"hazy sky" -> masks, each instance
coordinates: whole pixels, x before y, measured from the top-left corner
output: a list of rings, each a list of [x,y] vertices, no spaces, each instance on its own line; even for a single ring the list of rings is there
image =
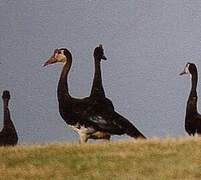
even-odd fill
[[[99,43],[103,43],[107,60],[102,63],[103,83],[107,95],[114,103],[116,110],[131,121],[148,137],[185,136],[184,123],[186,101],[189,93],[190,83],[188,76],[182,77],[178,75],[188,61],[196,63],[201,72],[201,1],[193,0],[114,0],[110,1],[98,0],[48,0],[44,1],[38,0],[12,0],[0,0],[0,93],[5,89],[10,90],[12,99],[10,106],[12,117],[19,135],[20,143],[40,143],[60,141],[75,141],[78,137],[65,123],[59,115],[56,91],[62,65],[58,64],[43,68],[42,64],[55,48],[66,47],[73,53],[73,65],[70,72],[69,81],[70,91],[73,96],[82,97],[89,96],[94,71],[93,50]],[[198,87],[199,105],[201,102],[200,81]],[[0,103],[0,117],[2,118],[2,103]],[[2,127],[2,119],[0,126]]]

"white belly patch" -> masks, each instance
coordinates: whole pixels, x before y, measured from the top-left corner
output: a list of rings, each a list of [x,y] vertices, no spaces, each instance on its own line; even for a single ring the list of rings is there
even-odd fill
[[[94,133],[96,130],[93,129],[93,128],[82,126],[75,124],[77,125],[69,125],[69,127],[71,127],[74,131],[80,135],[80,136]]]

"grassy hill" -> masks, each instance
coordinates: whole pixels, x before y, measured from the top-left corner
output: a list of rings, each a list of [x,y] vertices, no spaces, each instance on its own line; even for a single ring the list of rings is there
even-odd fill
[[[14,147],[4,147],[0,148],[0,179],[42,179],[94,179],[98,180],[117,179],[147,179],[153,180],[174,179],[197,179],[201,179],[201,138],[195,138],[193,139],[168,139],[134,140],[123,141],[95,144],[86,144],[82,145],[74,144],[61,144],[39,145],[21,145]]]

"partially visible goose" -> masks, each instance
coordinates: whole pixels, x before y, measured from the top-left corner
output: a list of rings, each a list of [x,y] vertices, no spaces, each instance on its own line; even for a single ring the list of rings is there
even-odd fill
[[[126,121],[125,126],[129,124],[130,122],[120,115],[118,114],[114,111],[114,107],[112,102],[110,99],[106,98],[105,93],[103,86],[101,71],[101,61],[103,60],[107,60],[106,56],[105,58],[104,50],[102,44],[101,44],[95,48],[94,51],[94,57],[95,71],[92,88],[90,96],[90,99],[92,99],[94,104],[92,109],[93,109],[97,112],[101,111],[102,112],[107,112],[107,114],[117,116],[114,118],[119,119],[119,123],[121,121]],[[138,137],[145,138],[145,136],[136,129],[135,132],[136,132],[135,137],[138,138]],[[112,120],[111,116],[108,120]],[[134,125],[129,125],[132,126]]]
[[[114,107],[111,101],[107,98],[106,99],[105,92],[103,86],[101,71],[101,61],[103,60],[107,60],[106,56],[105,56],[103,47],[101,44],[95,48],[94,51],[93,55],[94,57],[94,63],[95,67],[94,74],[93,82],[91,91],[90,95],[89,99],[90,98],[92,103],[91,105],[98,109],[102,108],[106,108],[113,111],[114,109]],[[108,140],[110,139],[110,135],[107,136],[103,138]]]
[[[109,110],[103,107],[99,108],[96,106],[94,106],[94,99],[89,97],[90,98],[78,99],[74,98],[69,94],[67,78],[71,67],[72,61],[72,56],[69,50],[65,48],[61,48],[55,50],[52,56],[45,62],[44,66],[55,63],[60,62],[64,64],[58,85],[57,93],[59,105],[59,110],[60,114],[67,124],[71,126],[80,136],[80,142],[87,142],[88,138],[97,139],[103,139],[111,135],[118,135],[127,134],[135,138],[145,138],[143,134],[137,130],[138,129],[134,126],[126,119],[114,111]]]
[[[3,128],[1,132],[0,133],[0,146],[2,146],[13,145],[13,146],[17,144],[18,140],[18,136],[13,123],[10,116],[10,112],[8,106],[8,105],[10,98],[10,94],[8,90],[4,91],[2,97],[3,101],[4,117]]]
[[[180,75],[189,74],[191,75],[191,88],[187,103],[186,109],[185,124],[185,129],[189,135],[193,135],[194,136],[197,132],[197,134],[201,134],[201,115],[198,113],[197,108],[197,98],[198,100],[196,88],[197,89],[198,74],[196,66],[194,63],[187,63],[184,68],[184,69],[180,74]]]
[[[94,51],[94,59],[95,71],[94,76],[93,83],[90,95],[91,100],[92,99],[98,104],[103,106],[109,110],[114,110],[114,105],[113,107],[112,101],[107,98],[106,99],[105,92],[103,86],[101,71],[101,61],[103,60],[107,60],[107,59],[104,54],[104,50],[102,45],[101,44],[95,48]]]

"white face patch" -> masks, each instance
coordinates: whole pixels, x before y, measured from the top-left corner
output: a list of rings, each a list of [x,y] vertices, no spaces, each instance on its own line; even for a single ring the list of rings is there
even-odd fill
[[[66,62],[67,60],[66,56],[64,54],[64,50],[59,50],[59,52],[56,52],[54,56],[57,61],[60,62]]]
[[[188,63],[185,68],[184,70],[186,74],[190,74],[189,68],[190,64]]]

